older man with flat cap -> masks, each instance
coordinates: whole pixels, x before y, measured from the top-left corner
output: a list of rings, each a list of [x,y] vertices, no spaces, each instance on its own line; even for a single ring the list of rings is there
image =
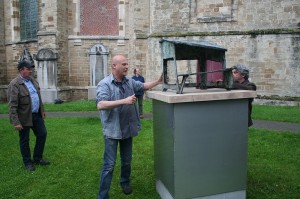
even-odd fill
[[[19,62],[17,67],[20,74],[14,79],[10,83],[8,87],[7,96],[9,108],[9,115],[10,121],[14,127],[19,133],[19,139],[20,149],[23,160],[25,167],[28,171],[35,171],[35,165],[40,165],[45,166],[51,163],[43,159],[43,153],[47,135],[47,131],[44,122],[45,114],[43,104],[41,99],[40,90],[38,83],[32,76],[32,72],[34,67],[34,64],[25,60]],[[33,155],[33,159],[31,159],[31,155],[29,143],[29,137],[30,129],[32,129],[36,139]]]
[[[238,65],[233,66],[232,74],[233,74],[234,81],[233,85],[233,89],[248,90],[256,90],[256,85],[253,83],[249,81],[249,70],[245,65],[241,64],[236,64]],[[252,111],[252,106],[253,98],[251,98],[250,100],[249,98],[248,109],[248,127],[253,125],[253,122],[251,117]]]

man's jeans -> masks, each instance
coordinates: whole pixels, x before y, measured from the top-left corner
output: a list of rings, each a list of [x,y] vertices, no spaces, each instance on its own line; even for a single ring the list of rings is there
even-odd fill
[[[32,163],[29,143],[29,139],[30,129],[32,129],[36,137],[35,147],[34,148],[33,159],[34,161],[38,161],[42,159],[43,157],[43,153],[47,135],[46,127],[45,127],[43,118],[38,114],[33,113],[32,116],[33,127],[26,127],[26,126],[20,131],[19,132],[19,138],[20,150],[23,158],[23,162],[26,166],[27,165]]]
[[[113,175],[113,172],[116,161],[117,156],[117,152],[118,142],[120,145],[121,169],[120,183],[122,185],[120,186],[131,183],[130,182],[131,167],[132,153],[132,138],[129,138],[120,140],[116,139],[112,139],[104,137],[105,150],[104,153],[104,161],[101,174],[100,181],[100,188],[98,196],[98,199],[107,199],[109,198],[108,194],[110,187]]]

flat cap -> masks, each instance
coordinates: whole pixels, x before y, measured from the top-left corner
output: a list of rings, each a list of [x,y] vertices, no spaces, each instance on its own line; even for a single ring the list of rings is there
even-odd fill
[[[233,69],[236,69],[239,73],[244,74],[248,76],[249,74],[249,70],[245,65],[241,64],[236,64],[238,65],[233,66]]]
[[[35,67],[34,64],[28,61],[24,60],[23,60],[19,62],[17,68],[20,69],[24,67],[29,68],[34,68]]]

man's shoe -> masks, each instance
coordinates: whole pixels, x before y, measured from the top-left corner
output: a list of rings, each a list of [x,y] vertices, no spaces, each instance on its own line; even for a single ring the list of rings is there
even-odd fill
[[[127,195],[131,194],[132,192],[131,186],[128,184],[124,185],[121,185],[122,189],[124,194]]]
[[[35,164],[43,166],[50,165],[50,162],[45,160],[41,159],[42,160],[34,161]]]
[[[37,169],[31,164],[27,164],[29,165],[25,165],[26,170],[30,171],[34,171]]]

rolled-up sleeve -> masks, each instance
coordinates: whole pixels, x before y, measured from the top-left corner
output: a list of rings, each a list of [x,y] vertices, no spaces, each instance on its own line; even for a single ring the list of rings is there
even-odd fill
[[[96,91],[96,104],[98,104],[98,102],[103,101],[108,101],[112,100],[110,98],[109,86],[107,82],[101,81],[100,81],[97,86]]]

